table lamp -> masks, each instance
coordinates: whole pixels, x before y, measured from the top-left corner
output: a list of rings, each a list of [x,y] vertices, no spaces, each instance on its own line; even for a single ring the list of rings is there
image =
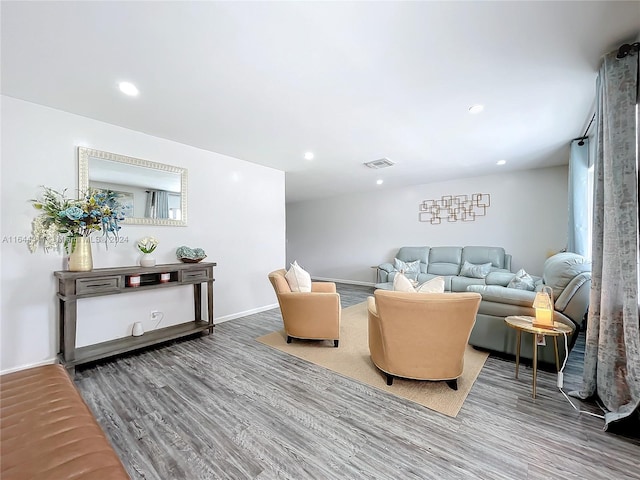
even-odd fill
[[[532,306],[535,308],[535,317],[532,323],[533,327],[544,328],[554,328],[553,309],[554,311],[553,302],[553,291],[550,287],[546,285],[542,287],[541,291],[537,292]]]

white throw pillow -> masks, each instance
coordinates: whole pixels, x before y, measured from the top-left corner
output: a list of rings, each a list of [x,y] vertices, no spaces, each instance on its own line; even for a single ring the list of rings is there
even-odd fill
[[[400,273],[395,275],[393,285],[393,290],[396,291],[416,293],[444,293],[445,282],[443,277],[437,277],[423,283],[417,289],[413,286],[414,284],[404,275]]]
[[[287,281],[292,292],[311,292],[311,279],[310,274],[297,264],[297,261],[291,264],[291,268],[286,272],[285,277]]]
[[[412,283],[404,274],[400,273],[396,273],[394,277],[393,284],[393,290],[403,292],[414,292],[416,291]]]
[[[432,279],[420,285],[416,290],[419,293],[444,293],[445,289],[445,284],[444,277],[439,276]]]

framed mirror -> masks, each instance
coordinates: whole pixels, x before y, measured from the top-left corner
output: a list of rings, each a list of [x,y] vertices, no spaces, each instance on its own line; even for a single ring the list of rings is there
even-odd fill
[[[119,193],[120,202],[125,206],[125,224],[138,224],[172,226],[187,226],[187,169],[78,146],[79,176],[79,192],[86,192],[90,189],[107,189]]]

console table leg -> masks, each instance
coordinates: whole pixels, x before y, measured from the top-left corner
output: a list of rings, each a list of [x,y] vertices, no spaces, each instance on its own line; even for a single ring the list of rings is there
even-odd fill
[[[194,290],[194,303],[195,321],[199,321],[202,320],[202,309],[201,288],[201,284],[193,284]]]
[[[208,322],[210,326],[209,331],[211,333],[213,333],[214,321],[214,314],[213,285],[213,280],[207,281],[207,308]]]
[[[62,316],[61,321],[64,323],[62,327],[64,332],[63,337],[62,353],[65,362],[75,360],[75,355],[77,312],[77,303],[75,299],[74,300],[65,301],[62,311]]]

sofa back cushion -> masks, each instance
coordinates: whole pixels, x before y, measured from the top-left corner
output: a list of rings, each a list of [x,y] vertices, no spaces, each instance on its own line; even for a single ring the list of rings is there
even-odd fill
[[[421,272],[425,273],[424,272],[424,268],[428,261],[430,247],[426,246],[420,246],[416,247],[401,247],[398,251],[395,258],[396,258],[404,262],[410,262],[420,260],[421,266]]]
[[[427,272],[434,275],[458,275],[459,273],[462,261],[462,247],[431,247],[429,253],[429,258]]]
[[[555,255],[547,259],[544,265],[543,272],[543,278],[544,284],[550,286],[553,290],[554,298],[557,299],[574,277],[582,273],[591,272],[591,262],[584,257],[574,253],[568,252],[564,252]]]
[[[504,248],[500,247],[470,246],[464,246],[462,254],[462,262],[466,261],[472,264],[480,264],[491,263],[493,267],[500,269],[505,268],[505,252]]]

